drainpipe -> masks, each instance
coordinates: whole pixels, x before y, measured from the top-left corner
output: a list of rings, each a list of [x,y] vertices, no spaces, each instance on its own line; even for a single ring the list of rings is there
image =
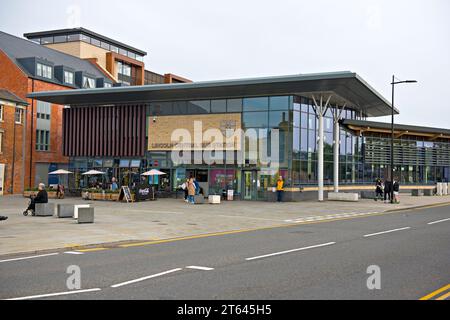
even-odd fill
[[[33,137],[34,123],[33,119],[34,115],[34,98],[32,98],[30,121],[31,121],[30,138],[30,152],[29,171],[29,188],[32,188],[32,171],[33,151]],[[35,89],[34,83],[34,79],[32,79],[32,94],[34,91],[34,87]]]
[[[16,149],[16,122],[15,115],[14,113],[13,132],[13,146],[12,165],[11,176],[10,193],[13,194],[14,178],[15,167]],[[17,105],[14,107],[17,108]],[[16,112],[16,109],[15,110]]]

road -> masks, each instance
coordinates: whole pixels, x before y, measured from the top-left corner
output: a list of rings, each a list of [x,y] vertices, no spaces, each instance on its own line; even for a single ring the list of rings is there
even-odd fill
[[[81,252],[70,252],[58,251],[42,254],[10,257],[0,256],[0,299],[43,299],[289,299],[418,299],[423,297],[431,299],[450,299],[450,205],[331,221],[321,221],[238,233],[186,239],[103,250],[102,248]],[[68,266],[78,266],[80,271],[81,288],[69,290],[66,284]],[[379,266],[380,289],[368,290],[367,279],[372,275],[367,272],[369,266]]]

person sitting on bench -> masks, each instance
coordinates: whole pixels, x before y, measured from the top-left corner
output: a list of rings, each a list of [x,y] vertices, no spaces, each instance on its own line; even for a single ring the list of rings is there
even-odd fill
[[[41,183],[40,183],[38,187],[38,191],[39,190],[37,194],[34,198],[31,198],[31,201],[26,211],[31,210],[34,212],[35,210],[35,204],[38,203],[48,203],[48,195],[46,190],[45,189],[45,184]]]

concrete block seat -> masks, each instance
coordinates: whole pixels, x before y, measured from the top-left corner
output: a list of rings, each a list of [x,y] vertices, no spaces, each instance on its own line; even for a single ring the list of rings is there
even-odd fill
[[[36,203],[35,206],[35,216],[53,216],[55,212],[55,203]]]
[[[93,207],[89,207],[87,208],[78,208],[78,216],[77,221],[79,224],[84,223],[94,223],[94,209]]]
[[[329,192],[328,195],[328,200],[337,201],[348,201],[355,202],[359,201],[359,197],[358,193],[353,193],[335,192]]]
[[[57,214],[56,214],[58,218],[73,218],[74,216],[74,214],[75,204],[57,204]]]
[[[203,195],[195,195],[194,198],[194,204],[203,204],[205,203],[205,199]]]
[[[221,202],[221,196],[219,195],[209,195],[208,199],[208,203],[211,204],[220,204]]]
[[[412,189],[411,191],[411,195],[414,196],[423,196],[424,194],[424,190],[420,189]]]

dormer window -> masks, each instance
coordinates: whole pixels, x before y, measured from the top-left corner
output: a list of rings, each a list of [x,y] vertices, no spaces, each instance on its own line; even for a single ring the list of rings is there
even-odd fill
[[[37,64],[37,76],[43,77],[45,78],[52,79],[52,67],[44,64],[38,63]]]
[[[74,84],[74,73],[69,71],[64,71],[64,82],[68,84]]]
[[[83,88],[93,88],[97,87],[95,85],[95,79],[91,78],[92,77],[83,76]]]

